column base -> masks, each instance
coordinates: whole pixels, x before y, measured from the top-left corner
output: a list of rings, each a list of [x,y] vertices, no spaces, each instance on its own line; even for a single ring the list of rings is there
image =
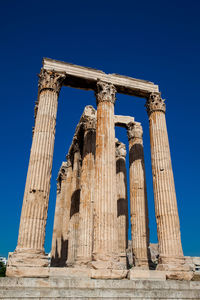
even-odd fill
[[[76,267],[72,268],[62,267],[64,268],[44,267],[13,267],[11,266],[7,268],[6,275],[8,277],[13,277],[36,278],[43,278],[54,277],[71,278],[69,279],[77,278],[81,278],[81,279],[85,278],[90,279],[88,278],[95,279],[123,279],[127,277],[128,270],[108,270],[106,269],[96,270],[88,268],[80,268]]]
[[[188,263],[186,261],[184,257],[168,257],[160,256],[156,270],[173,271],[191,271],[192,269]]]
[[[184,257],[176,257],[178,258],[170,257],[162,257],[162,255],[159,259],[159,261],[156,270],[161,271],[165,271],[166,273],[166,279],[177,280],[191,280],[193,276],[192,268],[191,267],[186,261]]]
[[[37,278],[45,278],[49,277],[49,267],[34,267],[12,266],[8,266],[6,269],[6,277],[12,277]]]
[[[77,257],[75,262],[74,265],[75,269],[77,266],[77,268],[81,267],[79,268],[87,268],[89,267],[90,269],[91,259],[92,258],[78,257]]]
[[[128,262],[127,257],[127,255],[125,251],[124,253],[120,253],[119,258],[119,260],[120,264],[124,266],[124,269],[128,269],[127,268],[128,263],[126,262]]]
[[[137,259],[136,261],[135,259],[135,264],[134,269],[147,270],[149,270],[149,261],[146,259]]]
[[[120,260],[120,256],[115,254],[112,255],[108,254],[93,254],[93,259],[91,263],[89,264],[92,269],[99,270],[103,269],[106,270],[126,270],[127,268],[125,264]]]
[[[30,249],[28,248],[24,248],[22,249],[16,249],[14,252],[10,253],[9,252],[8,262],[7,266],[10,267],[48,267],[49,264],[48,257],[44,252],[44,251]]]
[[[130,280],[148,280],[152,281],[177,280],[183,280],[187,281],[194,280],[200,280],[195,278],[193,272],[175,272],[171,271],[171,272],[151,270],[141,270],[133,268],[130,270],[116,270],[100,269],[98,270],[86,268],[69,268],[65,267],[61,268],[47,267],[11,267],[7,268],[6,276],[9,277],[40,278],[57,277],[72,279],[79,278],[83,279],[83,278],[87,279],[91,278],[92,279],[124,279],[126,278]]]

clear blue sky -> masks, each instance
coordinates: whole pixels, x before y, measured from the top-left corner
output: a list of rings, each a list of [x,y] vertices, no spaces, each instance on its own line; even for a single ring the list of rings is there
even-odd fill
[[[0,152],[1,167],[0,178],[0,255],[6,255],[16,247],[23,195],[32,137],[32,127],[34,123],[34,103],[37,97],[37,75],[40,71],[43,56],[103,70],[108,73],[117,73],[152,81],[160,86],[162,96],[166,99],[167,111],[166,115],[177,195],[181,226],[182,242],[185,255],[200,256],[200,198],[199,194],[200,160],[199,155],[200,147],[199,120],[200,102],[199,98],[200,74],[200,1],[135,1],[131,0],[75,1],[14,1],[1,1],[0,35],[1,69],[0,76],[1,98],[0,139],[1,143]],[[65,158],[77,123],[85,105],[95,105],[94,93],[64,87],[61,92],[59,102],[56,136],[47,228],[46,235],[46,251],[50,251],[56,192],[56,177],[61,163]],[[123,95],[117,95],[115,113],[134,116],[144,126],[144,143],[150,219],[151,242],[157,242],[154,212],[149,141],[148,119],[144,108],[145,100]],[[122,129],[117,129],[117,137],[127,143],[126,132]]]

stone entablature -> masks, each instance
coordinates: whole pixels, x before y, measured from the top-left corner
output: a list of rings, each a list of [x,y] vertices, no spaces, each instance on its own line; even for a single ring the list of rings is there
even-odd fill
[[[95,90],[97,81],[101,81],[109,83],[114,85],[118,93],[123,93],[128,95],[132,95],[140,97],[147,97],[151,93],[158,93],[159,91],[158,86],[153,83],[149,81],[141,80],[129,77],[116,74],[107,74],[102,71],[90,68],[80,66],[47,58],[43,58],[43,69],[49,71],[54,71],[62,74],[66,74],[66,79],[63,83],[64,85],[69,86],[76,88],[80,88],[88,90]]]

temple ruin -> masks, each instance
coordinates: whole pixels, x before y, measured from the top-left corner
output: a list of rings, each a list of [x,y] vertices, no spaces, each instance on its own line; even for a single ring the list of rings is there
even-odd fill
[[[45,58],[39,75],[38,98],[35,108],[35,123],[21,216],[17,247],[14,252],[10,254],[8,263],[7,276],[23,277],[78,276],[97,279],[133,279],[139,276],[143,278],[155,277],[161,279],[182,279],[191,280],[193,273],[183,254],[181,239],[179,218],[165,115],[166,109],[165,101],[161,97],[158,86],[151,82],[114,74],[106,74],[101,71]],[[88,90],[93,90],[96,98],[97,110],[90,106],[86,106],[78,124],[70,147],[66,157],[66,161],[62,162],[57,181],[57,194],[51,254],[51,266],[48,265],[48,260],[44,250],[45,232],[49,197],[54,145],[58,98],[60,90],[64,86]],[[150,270],[151,259],[149,249],[149,233],[148,210],[143,144],[143,129],[141,123],[132,116],[115,115],[114,106],[116,99],[116,93],[120,93],[145,98],[147,114],[149,121],[153,183],[159,252],[159,260],[156,270]],[[133,266],[128,266],[127,257],[128,235],[128,218],[127,171],[129,171],[131,232],[132,240]],[[115,126],[120,126],[126,128],[129,149],[115,137]],[[129,170],[126,170],[126,152],[129,156]]]

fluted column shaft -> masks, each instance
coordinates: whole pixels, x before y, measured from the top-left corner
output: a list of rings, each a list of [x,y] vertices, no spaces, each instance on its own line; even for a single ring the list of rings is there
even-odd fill
[[[133,257],[134,265],[137,267],[148,268],[149,252],[148,245],[149,247],[149,230],[147,198],[145,168],[144,162],[143,141],[142,137],[143,133],[142,126],[138,123],[129,123],[128,128],[129,152],[130,194],[131,225],[132,239]]]
[[[71,198],[70,217],[69,224],[68,239],[69,237],[68,244],[68,256],[67,265],[69,266],[74,264],[77,254],[78,235],[79,227],[79,217],[80,195],[80,180],[81,164],[80,166],[81,158],[79,146],[77,141],[74,146],[73,170],[71,188]]]
[[[63,261],[62,265],[66,265],[68,259],[69,247],[69,233],[70,217],[71,201],[72,187],[72,183],[73,173],[71,159],[70,155],[67,155],[67,160],[68,166],[66,180],[64,196],[64,204],[63,225],[62,229],[63,235],[64,245],[63,249],[63,253],[62,257],[63,257],[62,261]]]
[[[116,91],[113,85],[99,81],[97,84],[97,90],[96,94],[97,102],[97,118],[96,141],[95,179],[96,181],[96,196],[94,210],[94,237],[93,260],[93,268],[101,268],[116,269],[117,267],[116,263],[119,259],[117,254],[118,250],[117,226],[117,213],[116,190],[116,172],[115,149],[115,135],[114,112],[115,95]]]
[[[117,141],[116,144],[116,174],[117,208],[117,213],[118,235],[118,244],[119,250],[120,260],[124,267],[125,268],[127,267],[127,263],[126,250],[128,247],[128,207],[127,190],[127,186],[126,163],[126,151],[125,144],[122,143]]]
[[[54,220],[53,235],[52,239],[51,260],[51,266],[64,266],[65,264],[66,259],[64,255],[66,256],[66,252],[65,248],[66,248],[64,237],[63,227],[64,215],[66,209],[65,204],[65,194],[66,190],[67,178],[68,169],[69,167],[68,162],[63,162],[58,174],[57,183],[57,195],[55,213]]]
[[[171,159],[165,115],[165,105],[164,100],[162,100],[159,94],[151,94],[146,103],[147,111],[149,116],[150,136],[151,148],[152,168],[153,178],[154,196],[156,217],[160,259],[159,263],[164,265],[177,263],[182,261],[183,255],[180,232],[180,226],[179,219],[176,196]]]
[[[77,255],[77,262],[81,264],[86,264],[92,260],[92,251],[93,229],[93,209],[95,193],[95,153],[96,131],[96,119],[91,118],[85,121],[83,125],[84,129],[83,152],[81,175],[81,185],[80,204],[79,235]]]
[[[39,84],[39,92],[34,131],[28,170],[27,176],[23,203],[21,217],[17,247],[14,253],[22,251],[40,254],[38,253],[44,254],[44,248],[45,232],[49,195],[54,145],[58,97],[62,82],[64,78],[64,75],[53,72],[42,70],[39,76],[40,77]]]

